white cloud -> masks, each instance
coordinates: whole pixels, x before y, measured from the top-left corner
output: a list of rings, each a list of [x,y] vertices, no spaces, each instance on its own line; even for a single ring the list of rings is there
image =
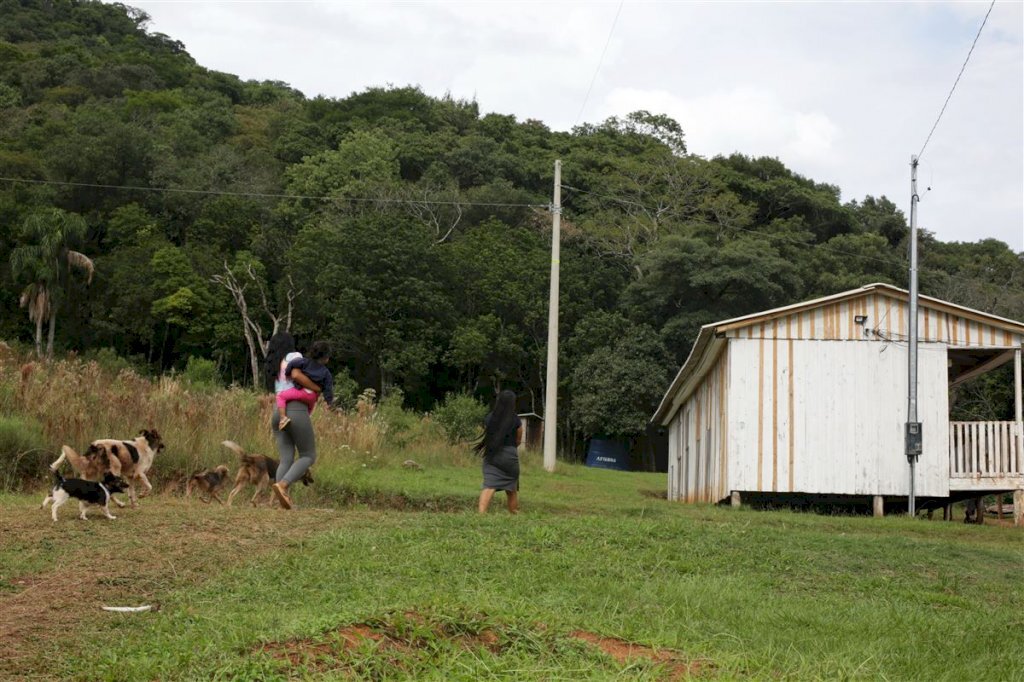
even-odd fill
[[[639,109],[665,113],[680,122],[686,132],[689,152],[703,156],[739,152],[749,155],[770,156],[823,164],[833,153],[834,142],[840,130],[824,113],[817,111],[800,111],[787,108],[774,93],[760,88],[741,87],[734,90],[689,98],[680,98],[663,91],[643,91],[627,88],[614,89],[606,98],[602,108],[607,114],[620,116]]]

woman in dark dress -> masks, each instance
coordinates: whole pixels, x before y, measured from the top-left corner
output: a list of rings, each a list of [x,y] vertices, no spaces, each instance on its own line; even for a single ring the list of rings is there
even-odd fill
[[[515,393],[509,390],[502,390],[497,397],[494,408],[484,421],[484,434],[475,447],[476,451],[483,456],[483,485],[479,500],[478,509],[480,513],[486,513],[496,490],[506,491],[509,513],[518,514],[518,497],[520,469],[517,446],[521,443],[523,435],[522,423],[517,414]]]

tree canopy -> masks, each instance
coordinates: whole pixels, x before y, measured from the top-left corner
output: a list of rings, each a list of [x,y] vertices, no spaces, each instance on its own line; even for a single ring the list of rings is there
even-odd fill
[[[53,344],[84,352],[108,347],[155,372],[185,366],[189,357],[213,359],[225,379],[251,385],[258,338],[287,321],[304,346],[320,337],[332,342],[336,371],[382,393],[400,387],[409,406],[427,410],[448,393],[471,393],[485,400],[504,387],[518,391],[524,410],[542,411],[547,315],[551,185],[554,159],[564,162],[560,389],[573,435],[637,433],[703,324],[877,281],[905,284],[907,223],[899,208],[884,196],[842,201],[839,188],[799,176],[777,159],[734,155],[707,159],[687,153],[685,123],[647,110],[557,133],[538,121],[479,111],[476,101],[426,95],[418,87],[372,87],[344,98],[308,97],[279,81],[247,81],[199,66],[174,38],[148,31],[145,12],[118,4],[78,1],[0,0],[0,178],[0,206],[0,336],[27,339],[41,333],[17,306],[24,292],[30,301],[43,288],[54,303],[67,296]],[[921,234],[921,292],[1013,318],[1024,318],[1024,260],[1002,242],[945,243]],[[28,228],[42,217],[57,239],[47,261],[28,252],[49,238]],[[90,288],[66,266],[85,266],[85,253],[96,271]]]

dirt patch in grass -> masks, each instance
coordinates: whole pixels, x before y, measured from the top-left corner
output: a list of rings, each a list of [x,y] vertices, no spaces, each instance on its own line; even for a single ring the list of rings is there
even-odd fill
[[[656,664],[663,665],[668,672],[667,680],[683,680],[709,672],[711,667],[709,662],[689,659],[680,652],[667,649],[658,649],[612,637],[607,637],[581,630],[568,633],[570,638],[580,640],[596,647],[613,658],[623,666],[638,659],[646,659]]]
[[[0,680],[33,673],[45,676],[47,656],[59,651],[62,656],[74,655],[76,643],[72,632],[98,620],[114,618],[152,618],[152,614],[118,614],[101,611],[101,605],[134,606],[154,603],[173,589],[198,583],[222,570],[225,565],[244,563],[305,535],[324,530],[326,523],[337,517],[331,512],[308,510],[297,513],[242,507],[230,509],[161,497],[144,498],[137,509],[116,509],[117,520],[111,522],[92,509],[88,522],[77,520],[77,506],[70,503],[60,510],[57,523],[29,499],[24,506],[5,505],[0,526],[0,637],[5,653],[0,659]]]
[[[674,650],[660,649],[580,630],[561,635],[552,634],[543,624],[535,624],[526,630],[489,621],[477,616],[456,619],[429,617],[415,611],[360,623],[345,625],[316,637],[263,644],[253,650],[295,667],[318,672],[341,669],[357,673],[362,654],[370,650],[380,663],[408,671],[408,666],[421,653],[426,654],[444,645],[465,651],[483,650],[499,655],[515,646],[518,638],[527,638],[534,644],[547,641],[544,648],[549,655],[559,648],[555,646],[557,640],[581,641],[610,657],[620,666],[629,666],[643,660],[664,670],[664,680],[683,680],[712,672],[713,666],[707,661],[693,660]]]
[[[445,621],[433,620],[413,610],[362,623],[345,625],[316,637],[266,643],[256,648],[257,652],[265,653],[276,659],[286,660],[293,665],[304,665],[316,668],[337,667],[339,655],[350,654],[368,646],[383,654],[415,655],[417,651],[428,647],[431,640],[449,642],[465,650],[485,649],[497,654],[501,649],[498,633],[491,627],[482,625],[482,621]]]

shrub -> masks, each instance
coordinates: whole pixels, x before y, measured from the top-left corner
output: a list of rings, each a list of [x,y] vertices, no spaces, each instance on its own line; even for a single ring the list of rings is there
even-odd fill
[[[137,371],[130,361],[118,355],[114,349],[109,347],[104,347],[93,351],[86,352],[82,356],[84,360],[90,360],[96,362],[104,371],[116,374],[124,370],[128,370]]]
[[[54,456],[52,451],[47,447],[41,424],[33,418],[0,417],[0,474],[0,490],[11,491],[26,481],[40,478],[48,473],[47,468]]]
[[[444,401],[433,411],[433,419],[440,427],[450,443],[466,442],[474,439],[479,435],[482,422],[487,412],[487,407],[468,394],[456,394],[448,393]]]
[[[334,379],[334,405],[340,409],[349,410],[356,406],[359,387],[357,382],[350,376],[347,370],[343,370],[333,375]]]
[[[418,435],[415,431],[422,421],[414,412],[403,410],[404,394],[400,389],[391,389],[385,397],[380,401],[377,412],[379,418],[385,425],[384,435],[386,440],[389,444],[399,448],[404,448]]]
[[[196,387],[220,387],[222,384],[217,367],[215,362],[211,360],[192,356],[190,356],[182,376],[188,383]]]

